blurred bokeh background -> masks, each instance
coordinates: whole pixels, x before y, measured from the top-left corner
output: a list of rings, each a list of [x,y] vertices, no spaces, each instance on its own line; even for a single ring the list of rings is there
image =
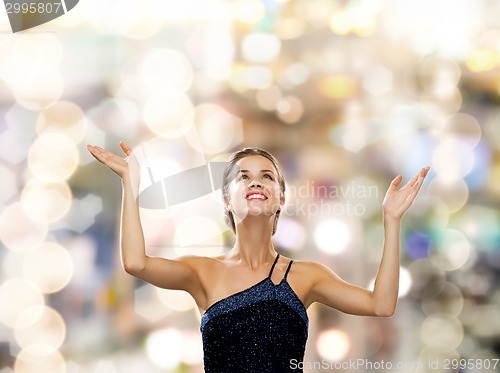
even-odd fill
[[[141,211],[149,254],[173,257],[186,254],[215,255],[232,245],[232,237],[224,223],[219,189],[175,204],[165,179],[222,160],[241,146],[260,146],[274,153],[284,168],[289,192],[274,241],[284,256],[323,262],[347,281],[370,288],[380,260],[383,237],[381,203],[390,181],[400,173],[406,181],[426,165],[433,166],[422,191],[403,223],[400,299],[395,316],[383,319],[350,316],[317,304],[309,307],[310,329],[304,371],[494,372],[500,368],[500,221],[499,217],[500,173],[500,2],[463,0],[418,1],[400,0],[183,0],[83,0],[67,15],[33,29],[12,35],[5,11],[0,16],[0,373],[52,373],[203,372],[199,312],[187,293],[158,289],[134,279],[123,271],[118,257],[118,230],[121,189],[118,177],[93,160],[86,150],[88,142],[119,153],[118,141],[125,140],[134,148],[143,168]]]

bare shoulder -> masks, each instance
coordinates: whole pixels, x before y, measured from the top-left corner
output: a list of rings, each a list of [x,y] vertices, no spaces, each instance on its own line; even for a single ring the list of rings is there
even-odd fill
[[[298,260],[294,259],[288,278],[290,285],[304,305],[306,309],[314,302],[314,289],[318,286],[331,270],[323,264],[314,261],[306,260]]]
[[[319,301],[325,304],[331,304],[326,301],[326,297],[322,295],[325,289],[329,289],[331,291],[341,288],[344,282],[334,271],[327,266],[319,262],[306,260],[294,260],[293,269],[290,274],[290,281],[292,286],[299,297],[302,301],[306,309],[313,303]]]
[[[294,260],[293,268],[295,273],[302,278],[307,279],[314,280],[319,279],[324,276],[330,275],[334,272],[330,268],[323,264],[315,261],[305,260]]]
[[[207,286],[212,279],[217,277],[220,272],[225,270],[226,266],[227,259],[223,253],[222,255],[210,257],[212,256],[185,255],[178,258],[175,260],[187,266],[192,270],[197,273],[198,277],[203,284]]]
[[[177,258],[175,260],[186,265],[190,267],[198,272],[202,271],[206,269],[210,269],[222,260],[220,257],[199,256],[197,255],[185,255]]]

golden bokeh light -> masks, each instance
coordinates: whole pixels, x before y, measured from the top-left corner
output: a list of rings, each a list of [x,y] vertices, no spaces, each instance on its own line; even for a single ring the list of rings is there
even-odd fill
[[[165,318],[171,312],[160,299],[157,293],[159,289],[150,284],[145,284],[134,291],[134,310],[137,315],[150,322],[155,323]]]
[[[353,77],[346,75],[332,75],[334,76],[329,76],[321,80],[319,86],[319,90],[326,96],[333,99],[348,99],[354,97],[357,93],[359,89],[357,80]]]
[[[0,239],[7,248],[14,251],[26,251],[31,250],[46,239],[48,228],[47,224],[38,222],[32,220],[19,202],[15,202],[4,209],[0,215]]]
[[[153,364],[158,367],[164,369],[173,369],[179,364],[183,350],[183,335],[177,328],[166,328],[165,329],[155,330],[146,337],[145,346],[146,354]]]
[[[471,331],[472,335],[478,336],[484,338],[492,338],[500,332],[500,323],[498,319],[498,304],[477,304],[477,303],[473,305],[472,315],[472,319],[468,326]]]
[[[23,265],[23,274],[25,278],[31,281],[44,293],[52,293],[57,292],[64,288],[70,281],[73,275],[74,264],[72,258],[66,248],[54,242],[44,242],[35,249],[26,254]]]
[[[317,338],[316,343],[316,348],[318,353],[322,358],[327,359],[333,361],[339,361],[343,359],[347,355],[349,351],[351,346],[351,342],[348,334],[344,331],[340,329],[328,329],[320,332]]]
[[[462,232],[452,229],[446,229],[440,233],[440,236],[432,240],[430,260],[438,267],[446,271],[454,271],[464,266],[466,262],[474,258],[472,252],[471,245],[466,236]]]
[[[103,134],[113,135],[119,138],[132,138],[137,135],[140,124],[140,114],[138,105],[136,101],[125,98],[118,98],[110,99],[108,98],[101,101],[99,105],[88,111],[87,114],[94,124],[98,126],[100,130],[103,130]]]
[[[208,255],[208,256],[220,254],[223,249],[223,238],[221,235],[221,227],[213,220],[204,216],[192,216],[175,222],[176,226],[175,233],[173,241],[178,255]],[[196,235],[193,235],[193,231],[197,231]]]
[[[25,87],[32,83],[32,89],[36,89],[35,84],[40,78],[53,72],[60,63],[63,55],[62,47],[55,33],[19,33],[14,35],[2,36],[0,44],[0,77],[4,79],[12,88],[20,84]]]
[[[461,77],[461,70],[456,61],[450,58],[434,57],[428,57],[430,58],[425,58],[418,62],[417,75],[418,81],[423,90],[422,94],[425,98],[431,96],[440,99],[444,99],[454,95],[456,91],[457,85]]]
[[[148,128],[155,134],[163,137],[172,138],[181,136],[187,132],[192,126],[194,117],[194,110],[190,98],[184,94],[173,91],[163,91],[149,97],[144,105],[143,114],[143,118]]]
[[[150,9],[154,4],[154,2],[150,0],[146,0],[138,2],[133,0],[123,0],[118,3],[112,3],[112,7],[111,11],[114,16],[107,19],[108,23],[114,31],[115,30],[126,37],[134,40],[138,40],[150,38],[161,29],[162,24],[161,20],[154,16]]]
[[[12,88],[15,98],[19,104],[31,110],[41,110],[46,108],[53,104],[61,98],[64,88],[64,81],[62,75],[58,72],[51,72],[46,75],[38,76],[29,81],[23,80],[19,80],[12,84]]]
[[[242,42],[242,55],[247,62],[254,63],[267,63],[276,59],[280,52],[281,46],[280,39],[271,33],[266,33],[259,32],[255,33],[252,33],[245,36]]]
[[[280,77],[280,82],[282,86],[286,87],[295,86],[299,86],[305,83],[310,79],[311,71],[307,64],[301,63],[295,63],[289,66],[288,66]]]
[[[282,212],[276,232],[274,238],[278,244],[282,247],[287,250],[294,251],[298,251],[304,248],[304,245],[306,241],[307,234],[303,225],[298,221],[292,218],[284,217]],[[284,208],[285,212],[287,210],[286,203]]]
[[[462,325],[458,319],[449,316],[449,315],[438,314],[436,315],[431,315],[424,320],[421,330],[421,337],[424,344],[429,347],[440,349],[454,349],[458,347],[462,341],[464,334],[464,330]]]
[[[430,316],[431,315],[441,313],[445,313],[454,317],[458,317],[462,312],[464,305],[464,298],[461,289],[451,282],[447,281],[436,281],[427,286],[424,291],[422,297],[422,308],[425,313]]]
[[[173,290],[167,289],[155,288],[156,294],[159,299],[164,306],[171,310],[181,312],[197,309],[197,305],[191,295],[184,291]]]
[[[239,1],[231,2],[231,11],[232,15],[236,21],[249,24],[254,24],[260,21],[265,15],[265,8],[264,4],[260,1],[256,0],[241,0]]]
[[[470,54],[465,61],[465,64],[470,71],[477,73],[490,71],[497,67],[500,61],[500,59],[497,51],[490,49],[483,48],[479,48]]]
[[[427,192],[430,196],[435,198],[442,202],[439,206],[438,210],[442,214],[445,207],[448,211],[448,213],[456,212],[464,207],[469,197],[469,190],[468,186],[464,180],[460,179],[453,181],[444,180],[438,177],[434,177],[430,182],[427,188]]]
[[[482,136],[482,131],[481,126],[476,118],[471,115],[464,113],[458,113],[453,116],[449,118],[445,125],[441,134],[441,138],[443,139],[450,135],[455,137],[466,143],[470,148],[474,148],[480,141]]]
[[[200,21],[209,23],[224,22],[231,20],[231,12],[230,7],[233,2],[228,2],[216,0],[199,1],[195,0],[187,0],[180,2],[169,2],[154,0],[149,0],[150,5],[149,9],[150,18],[158,19],[166,21],[173,21],[177,22],[182,21]]]
[[[475,162],[475,157],[472,149],[466,142],[450,136],[442,140],[433,153],[432,165],[434,170],[439,178],[444,181],[451,182],[462,179],[471,172]]]
[[[191,131],[186,135],[186,139],[192,147],[200,153],[209,154],[217,154],[232,148],[243,140],[242,125],[242,120],[217,105],[209,104],[203,104],[195,107],[195,115],[194,124],[196,131]]]
[[[330,255],[337,255],[343,253],[347,248],[351,240],[352,233],[348,225],[343,220],[334,218],[328,220],[324,219],[317,225],[314,231],[314,241],[319,250]]]
[[[394,75],[392,71],[383,66],[379,65],[380,66],[374,66],[367,70],[363,78],[363,88],[371,94],[375,96],[380,96],[385,94],[389,92],[393,87]]]
[[[44,110],[38,115],[36,126],[38,134],[51,133],[64,134],[76,144],[83,140],[87,130],[88,124],[85,114],[81,108],[74,103],[67,101],[59,101]]]
[[[138,68],[139,76],[145,89],[145,93],[149,95],[166,90],[185,92],[190,88],[193,80],[193,70],[189,61],[186,56],[174,49],[160,48],[156,48],[149,51],[142,60]]]
[[[274,76],[272,70],[265,66],[255,65],[251,65],[239,70],[239,74],[237,74],[233,77],[238,83],[243,85],[244,89],[265,89],[271,86],[274,80]]]
[[[422,97],[420,101],[422,109],[426,115],[435,120],[440,120],[443,118],[448,118],[453,115],[457,113],[461,109],[463,101],[462,92],[458,89],[454,87],[453,91],[446,96],[441,98],[433,96],[427,97]]]
[[[66,336],[66,325],[61,315],[53,308],[45,306],[35,306],[23,310],[18,319],[18,323],[15,329],[15,339],[20,347],[25,348],[31,345],[44,345],[48,352],[51,348],[55,353],[62,345]]]
[[[375,30],[375,23],[373,17],[373,15],[359,8],[349,8],[351,9],[346,9],[333,13],[330,19],[330,27],[333,32],[338,35],[346,35],[352,33],[354,33],[360,36],[370,36]]]
[[[59,351],[55,351],[49,346],[36,344],[38,345],[30,345],[22,349],[17,356],[14,365],[14,373],[39,373],[43,372],[58,373],[66,373],[66,363],[63,356]]]
[[[488,192],[493,194],[497,196],[500,196],[500,188],[498,188],[498,185],[500,185],[500,160],[493,163],[489,174],[488,179],[486,186]]]
[[[446,274],[443,268],[436,266],[432,261],[427,258],[416,260],[409,264],[408,270],[412,279],[412,290],[419,294],[414,294],[416,298],[421,298],[423,293],[429,284],[436,282],[445,282]]]
[[[291,124],[298,122],[302,117],[304,113],[304,107],[302,101],[298,98],[294,96],[287,96],[278,102],[276,110],[277,110],[278,116],[282,121],[286,123]]]
[[[185,363],[191,365],[195,365],[203,363],[203,350],[202,341],[198,334],[196,330],[184,330],[183,333],[183,340],[184,348],[181,359]]]
[[[2,192],[0,195],[0,205],[7,201],[14,196],[17,192],[17,184],[15,174],[14,172],[2,164],[0,164],[0,180],[2,180]]]
[[[304,20],[300,18],[296,17],[288,17],[286,18],[282,18],[279,22],[276,27],[276,34],[281,40],[294,39],[300,37],[306,30],[307,26]]]
[[[197,74],[197,79],[193,82],[197,90],[201,91],[210,89],[213,94],[213,87],[205,82],[203,75],[208,79],[220,82],[226,81],[230,75],[233,67],[235,50],[235,43],[231,36],[231,25],[223,23],[221,24],[205,24],[195,28],[192,32],[186,44],[186,49],[193,64],[197,68],[202,69]]]
[[[48,183],[60,182],[69,178],[77,168],[79,160],[79,154],[75,145],[67,136],[59,133],[46,133],[39,136],[32,145],[28,154],[28,167],[35,177]]]
[[[260,108],[267,111],[274,111],[277,107],[282,98],[282,94],[281,89],[274,85],[272,85],[264,89],[257,91],[256,96],[256,101]]]
[[[45,183],[38,179],[32,177],[25,185],[21,193],[21,203],[24,210],[27,215],[36,222],[45,223],[52,223],[57,221],[64,217],[71,207],[72,201],[72,193],[70,188],[67,183],[63,182],[53,183]]]
[[[8,307],[4,306],[0,307],[0,322],[1,322],[8,327],[12,328],[16,327],[20,316],[23,311],[33,306],[43,306],[45,303],[44,297],[33,283],[23,278],[9,278],[0,285],[0,304],[4,305],[8,305]]]

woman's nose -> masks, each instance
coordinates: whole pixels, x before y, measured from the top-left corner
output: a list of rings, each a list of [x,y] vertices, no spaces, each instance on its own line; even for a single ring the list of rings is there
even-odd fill
[[[250,183],[249,182],[249,186],[250,188],[255,187],[262,187],[261,183],[258,180],[252,179]]]

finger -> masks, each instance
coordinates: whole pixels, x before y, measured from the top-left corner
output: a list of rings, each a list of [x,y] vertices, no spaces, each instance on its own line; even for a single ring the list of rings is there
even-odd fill
[[[416,198],[418,194],[418,190],[415,190],[411,192],[405,199],[406,205],[408,209],[411,205],[412,205]]]
[[[116,163],[112,161],[113,157],[117,157],[116,155],[104,149],[97,146],[92,146],[91,150],[91,154],[100,162],[106,165],[108,165],[111,163]]]
[[[99,160],[96,155],[95,152],[95,147],[89,144],[88,146],[87,144],[87,148],[90,153],[95,159],[99,161]]]
[[[400,184],[402,180],[402,175],[398,175],[391,183],[390,188],[388,189],[395,191]]]
[[[129,146],[125,141],[120,141],[120,146],[125,154],[128,156],[132,153],[132,149]]]
[[[427,166],[423,168],[422,168],[418,175],[417,174],[418,178],[416,181],[412,186],[412,188],[416,188],[420,189],[420,188],[422,185],[424,180],[427,175],[430,168],[431,167]]]
[[[426,175],[428,171],[428,169],[423,169],[419,176],[418,180],[415,183],[409,190],[411,190],[411,192],[408,196],[407,198],[415,199],[422,186]]]
[[[97,146],[90,146],[88,148],[92,155],[97,158],[103,158],[105,155],[106,157],[106,151],[103,149]]]
[[[408,181],[406,185],[403,187],[413,187],[418,180],[421,175],[421,171],[419,171],[412,179]]]
[[[416,186],[417,182],[424,179],[430,167],[426,166],[428,167],[423,168],[409,181],[408,182],[403,188],[410,187],[412,188]]]
[[[99,160],[99,153],[100,155],[99,148],[97,146],[93,146],[89,144],[88,146],[87,144],[87,149],[88,149],[92,156],[98,160]]]

